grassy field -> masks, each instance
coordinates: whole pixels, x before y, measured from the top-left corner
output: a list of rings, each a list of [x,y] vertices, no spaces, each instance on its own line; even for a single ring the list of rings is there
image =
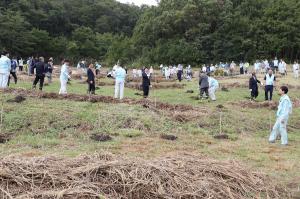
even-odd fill
[[[275,123],[275,111],[267,108],[249,108],[242,104],[248,101],[249,92],[247,87],[229,87],[233,83],[246,84],[249,76],[242,76],[235,78],[220,78],[221,87],[228,85],[229,92],[219,90],[217,94],[218,102],[210,102],[206,100],[196,100],[198,93],[198,84],[196,78],[191,82],[182,82],[187,85],[182,89],[151,89],[150,94],[150,100],[175,104],[185,104],[203,108],[204,112],[202,117],[182,122],[176,120],[170,116],[170,112],[163,111],[157,112],[138,105],[80,102],[61,100],[37,98],[27,98],[23,103],[8,103],[7,100],[12,98],[16,95],[2,93],[1,99],[3,103],[3,123],[1,127],[1,133],[11,135],[11,139],[7,142],[0,145],[0,157],[11,155],[20,155],[30,157],[48,155],[56,155],[72,157],[82,154],[89,154],[101,151],[107,151],[117,154],[136,157],[149,158],[157,157],[168,154],[174,154],[186,152],[206,155],[218,159],[225,159],[236,160],[256,170],[265,172],[277,180],[286,184],[294,191],[299,193],[300,181],[300,131],[300,108],[295,108],[289,122],[289,146],[281,147],[279,141],[275,144],[268,144],[268,138],[271,124]],[[68,93],[86,94],[87,85],[79,83],[79,80],[74,80],[68,87]],[[219,133],[219,124],[220,112],[216,105],[225,105],[222,114],[222,131],[230,136],[228,140],[217,140],[212,137]],[[112,136],[113,140],[106,142],[95,142],[90,137],[93,133],[104,133]],[[102,86],[96,91],[97,95],[112,96],[114,92],[113,86]],[[294,80],[289,73],[289,77],[280,78],[278,85],[285,84],[300,86],[299,80]],[[31,81],[25,78],[20,80],[18,84],[10,87],[31,89]],[[59,92],[59,82],[56,78],[51,85],[44,88],[44,92]],[[142,97],[135,94],[142,92],[137,90],[125,88],[125,97],[139,99]],[[179,138],[175,141],[168,141],[160,138],[160,134],[172,134]],[[299,90],[291,89],[289,94],[292,99],[300,98]],[[258,101],[264,101],[264,92],[261,88]],[[278,101],[279,97],[275,91],[274,101]],[[111,82],[114,80],[101,79],[98,81]],[[186,93],[187,90],[193,90],[195,93]]]

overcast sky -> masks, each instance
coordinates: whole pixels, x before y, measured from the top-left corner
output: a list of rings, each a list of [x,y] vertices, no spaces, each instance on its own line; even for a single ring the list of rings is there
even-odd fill
[[[150,5],[157,5],[157,4],[156,0],[116,0],[123,3],[134,3],[134,4],[139,6],[143,4]]]

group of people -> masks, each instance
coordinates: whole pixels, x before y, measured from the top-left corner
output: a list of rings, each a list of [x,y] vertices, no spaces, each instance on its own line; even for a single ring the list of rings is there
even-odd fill
[[[191,65],[187,65],[185,69],[184,70],[184,66],[181,64],[176,65],[172,66],[165,66],[162,64],[161,63],[160,68],[161,74],[168,80],[175,77],[176,78],[181,82],[184,78],[188,80],[189,81],[192,79],[193,75],[193,74],[192,70]]]
[[[265,87],[265,99],[271,102],[276,82],[276,78],[275,74],[277,70],[282,75],[286,75],[286,63],[282,60],[278,61],[276,57],[271,63],[266,60],[262,62],[257,61],[254,65],[254,70],[249,81],[249,87],[251,94],[251,99],[256,99],[258,96],[259,84]],[[287,132],[286,128],[289,117],[292,111],[292,103],[288,95],[288,88],[285,86],[281,86],[279,90],[281,97],[277,113],[277,119],[269,138],[270,143],[274,143],[279,133],[281,136],[281,142],[284,146],[288,143]],[[27,62],[29,75],[35,74],[35,76],[32,87],[34,90],[39,82],[39,90],[43,90],[44,81],[45,77],[48,77],[48,83],[52,83],[53,62],[53,58],[49,58],[46,62],[43,56],[38,58],[30,58]],[[227,67],[226,65],[220,64],[220,66],[203,66],[200,70],[199,80],[200,96],[201,99],[206,99],[211,98],[211,100],[215,101],[216,97],[215,93],[219,87],[219,82],[214,78],[210,76],[218,67]],[[0,60],[0,88],[6,88],[9,84],[11,75],[17,84],[17,77],[16,72],[18,67],[21,72],[24,66],[24,60],[10,59],[8,52],[2,52]],[[119,63],[114,66],[111,74],[115,81],[115,88],[114,97],[118,99],[124,99],[124,89],[127,72]],[[81,69],[87,75],[88,93],[91,94],[95,94],[95,79],[96,75],[100,74],[101,65],[97,62],[94,64],[87,65],[87,62],[81,61],[78,65],[78,69]],[[183,65],[179,64],[178,66],[170,67],[161,65],[160,68],[163,76],[165,76],[167,80],[172,76],[177,76],[178,81],[182,82],[184,74],[192,78],[193,74],[190,64],[184,69]],[[140,70],[133,69],[132,74],[134,78],[142,78],[142,83],[143,95],[146,99],[149,95],[149,91],[151,86],[151,79],[154,73],[153,67],[149,68],[145,67]],[[71,78],[69,72],[70,61],[64,60],[61,67],[59,77],[61,86],[58,94],[67,94],[67,84]],[[240,74],[248,73],[249,63],[244,63],[240,62]],[[293,65],[294,78],[299,78],[299,65],[297,61]],[[267,71],[264,77],[264,82],[257,79],[256,74],[263,72],[262,69]],[[236,66],[233,61],[228,67],[233,74]]]

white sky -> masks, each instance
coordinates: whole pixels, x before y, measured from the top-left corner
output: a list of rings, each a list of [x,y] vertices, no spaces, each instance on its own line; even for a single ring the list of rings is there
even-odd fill
[[[116,0],[122,3],[134,3],[134,4],[139,6],[143,4],[148,5],[157,5],[157,1],[155,0]]]

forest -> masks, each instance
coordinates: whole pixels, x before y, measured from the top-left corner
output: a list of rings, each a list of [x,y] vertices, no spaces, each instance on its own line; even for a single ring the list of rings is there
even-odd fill
[[[299,58],[300,38],[300,1],[296,0],[161,0],[158,6],[138,6],[120,3],[114,0],[2,0],[0,4],[0,50],[8,50],[11,55],[25,58],[29,56],[38,56],[53,57],[57,60],[67,58],[75,62],[81,59],[97,60],[106,65],[114,64],[119,60],[128,66],[168,64],[190,64],[195,65],[229,61],[248,61],[252,62],[258,59],[270,59],[275,56],[285,59],[290,62]]]

